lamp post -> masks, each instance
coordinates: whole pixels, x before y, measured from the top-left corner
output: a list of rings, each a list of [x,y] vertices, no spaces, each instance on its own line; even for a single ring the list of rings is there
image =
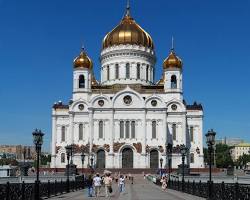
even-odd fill
[[[43,138],[44,134],[41,130],[35,129],[36,130],[32,133],[33,137],[33,141],[35,145],[37,156],[36,173],[35,191],[35,200],[39,200],[40,199],[39,188],[39,159],[41,158],[39,158],[41,150],[41,149],[43,142]]]
[[[188,150],[186,146],[184,144],[180,146],[180,150],[182,158],[182,191],[184,191],[184,171],[185,157]]]
[[[67,193],[69,193],[69,186],[70,188],[69,179],[69,163],[70,157],[72,150],[72,145],[68,145],[64,148],[66,149],[67,159],[67,167],[66,165],[67,173],[66,171],[67,175]]]
[[[170,176],[172,169],[171,170],[172,156],[172,144],[170,143],[168,143],[167,148],[167,152],[168,162],[168,166],[169,180],[170,182]]]
[[[160,158],[160,176],[162,176],[162,168],[163,160],[164,159]]]
[[[212,155],[213,147],[215,143],[215,137],[216,133],[212,129],[208,131],[206,135],[205,135],[207,140],[206,142],[208,146],[209,160],[209,192],[208,196],[210,200],[212,197]]]
[[[84,153],[83,151],[81,155],[82,167],[82,175],[83,173],[83,168],[85,157]]]

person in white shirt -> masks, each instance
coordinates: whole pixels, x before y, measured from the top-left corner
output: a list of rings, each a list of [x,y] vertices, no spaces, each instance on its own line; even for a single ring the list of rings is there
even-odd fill
[[[125,179],[123,175],[120,175],[119,182],[118,180],[119,184],[118,182],[119,191],[122,192],[124,191],[125,185]]]
[[[95,191],[95,196],[98,197],[99,197],[101,185],[102,180],[99,175],[98,173],[97,173],[93,180],[93,183]]]

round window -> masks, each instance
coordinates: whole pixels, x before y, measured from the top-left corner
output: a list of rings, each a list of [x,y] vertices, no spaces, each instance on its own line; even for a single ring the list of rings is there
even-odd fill
[[[178,105],[174,104],[171,106],[172,110],[177,110],[177,106]]]
[[[98,105],[102,107],[104,104],[104,100],[99,100],[98,103]]]
[[[78,106],[79,110],[83,110],[84,109],[84,105],[83,104],[79,104]]]
[[[131,96],[127,95],[123,98],[124,103],[128,105],[131,104],[132,100]]]
[[[151,103],[151,105],[155,107],[157,105],[157,101],[156,100],[152,100]]]

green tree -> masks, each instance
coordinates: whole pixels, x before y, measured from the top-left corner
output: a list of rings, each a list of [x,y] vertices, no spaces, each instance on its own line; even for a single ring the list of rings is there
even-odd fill
[[[216,147],[216,166],[219,168],[226,168],[230,165],[233,166],[234,164],[230,154],[230,148],[232,148],[225,144],[217,144]]]
[[[1,159],[0,160],[0,165],[8,165],[17,166],[18,164],[18,163],[15,159],[7,158],[3,158]]]
[[[243,155],[239,157],[235,163],[235,165],[240,166],[242,168],[246,168],[247,163],[250,162],[250,155],[244,154]]]

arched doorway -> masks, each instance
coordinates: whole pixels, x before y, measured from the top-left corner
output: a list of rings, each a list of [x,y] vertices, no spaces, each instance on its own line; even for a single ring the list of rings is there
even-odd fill
[[[105,151],[103,150],[98,150],[97,155],[97,159],[96,168],[105,168]]]
[[[154,150],[150,151],[150,168],[156,169],[160,166],[158,164],[159,162],[159,158],[158,151],[157,150]]]
[[[131,148],[125,148],[124,150],[123,148],[122,155],[122,168],[133,168],[133,152]]]

